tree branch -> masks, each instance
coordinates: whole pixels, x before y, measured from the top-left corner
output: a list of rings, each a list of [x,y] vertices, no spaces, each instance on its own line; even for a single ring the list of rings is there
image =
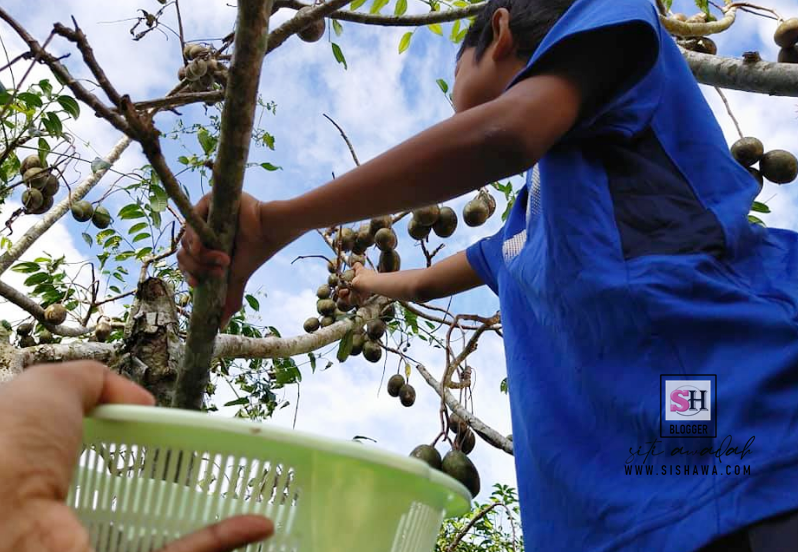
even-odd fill
[[[330,0],[327,2],[314,6],[308,6],[304,4],[298,7],[311,7],[312,9],[302,15],[298,15],[290,19],[269,34],[268,39],[268,44],[265,55],[271,52],[280,46],[291,36],[299,32],[313,22],[324,17],[330,16],[337,10],[349,4],[352,0]],[[238,42],[238,36],[240,29],[236,31],[236,42]]]
[[[726,31],[734,24],[736,17],[737,7],[731,7],[726,12],[723,18],[719,20],[705,23],[689,23],[666,17],[660,15],[660,21],[665,29],[672,35],[682,37],[701,37],[720,33]]]
[[[173,108],[195,103],[206,102],[218,102],[224,99],[224,90],[215,90],[206,92],[190,92],[168,96],[161,98],[136,102],[133,105],[136,110],[141,110],[150,108],[161,109],[166,109]]]
[[[110,168],[101,169],[85,178],[82,182],[72,189],[70,194],[58,203],[22,236],[14,244],[11,248],[0,257],[0,275],[4,272],[14,263],[49,229],[70,209],[71,203],[80,200],[99,183],[102,178]],[[120,139],[106,156],[105,161],[111,166],[116,163],[131,142],[130,138],[125,136]]]
[[[93,360],[107,364],[111,363],[120,353],[123,345],[121,342],[113,343],[81,342],[64,344],[40,345],[18,350],[22,368],[35,364],[51,362],[62,362],[74,360]]]
[[[682,49],[682,53],[696,78],[702,84],[728,89],[779,96],[798,97],[798,65],[792,64],[760,61],[756,62],[747,62],[740,59],[726,58],[693,52]]]
[[[27,312],[54,334],[71,337],[78,337],[92,332],[94,328],[90,328],[79,326],[77,327],[67,326],[63,324],[55,326],[47,322],[44,316],[44,309],[26,295],[5,283],[0,280],[0,296]]]
[[[432,389],[445,401],[450,410],[456,414],[462,419],[486,442],[494,447],[504,451],[511,455],[513,454],[513,442],[509,440],[475,416],[466,410],[452,394],[447,390],[442,391],[440,383],[428,372],[424,366],[419,364],[415,367],[421,375]]]
[[[230,254],[236,233],[239,207],[245,169],[248,157],[257,99],[259,81],[267,46],[269,18],[272,10],[272,0],[239,0],[234,53],[229,70],[228,85],[225,89],[225,97],[217,156],[213,172],[214,185],[208,219],[210,228],[218,240],[218,249]],[[196,288],[183,365],[178,375],[173,402],[173,407],[200,409],[209,379],[214,343],[226,298],[228,273],[224,277],[209,279]]]
[[[378,26],[412,27],[453,21],[476,15],[486,6],[487,2],[481,2],[464,8],[445,11],[437,11],[424,14],[396,16],[374,15],[366,13],[347,11],[335,11],[326,15],[331,19]],[[280,2],[280,6],[298,10],[309,5],[297,0],[287,0]],[[316,20],[314,16],[310,21]]]
[[[453,552],[465,536],[479,520],[486,516],[489,512],[498,507],[501,503],[496,502],[489,505],[484,506],[461,530],[455,537],[446,549],[446,552]]]

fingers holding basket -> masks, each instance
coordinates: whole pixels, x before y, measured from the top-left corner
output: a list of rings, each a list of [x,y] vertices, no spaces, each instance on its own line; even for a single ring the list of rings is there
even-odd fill
[[[229,552],[246,545],[264,540],[271,536],[274,530],[273,523],[268,519],[260,516],[248,515],[242,515],[227,519],[186,536],[168,545],[158,552]]]

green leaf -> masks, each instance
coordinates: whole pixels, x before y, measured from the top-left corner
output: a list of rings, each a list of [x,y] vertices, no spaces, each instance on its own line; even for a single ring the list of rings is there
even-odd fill
[[[102,170],[108,170],[112,165],[105,160],[99,157],[95,157],[95,158],[91,163],[91,169],[94,174]]]
[[[147,247],[141,248],[136,254],[136,258],[140,260],[151,253],[152,251],[152,247]]]
[[[460,29],[460,20],[456,20],[453,25],[451,31],[450,36],[450,40],[454,42],[456,39],[459,33]]]
[[[189,163],[189,159],[185,156],[179,156],[178,158],[178,162],[184,165],[188,165]]]
[[[146,216],[141,207],[137,204],[129,204],[122,208],[118,213],[118,217],[123,220],[142,218]]]
[[[265,131],[262,140],[263,142],[269,149],[274,150],[275,148],[275,140],[274,136]],[[337,23],[337,21],[333,20],[334,23]]]
[[[445,95],[448,91],[448,85],[445,80],[441,79],[437,79],[436,82],[441,90]]]
[[[351,11],[355,11],[364,4],[366,0],[354,0],[350,5],[350,9]]]
[[[24,286],[31,286],[43,283],[44,282],[50,280],[51,276],[49,273],[43,272],[39,272],[27,278],[24,282]]]
[[[80,234],[83,238],[83,239],[87,244],[87,245],[91,247],[93,243],[92,237],[88,234],[84,232]]]
[[[39,86],[46,95],[49,96],[52,94],[52,86],[49,81],[48,79],[42,79],[38,84]],[[1,84],[0,87],[2,86]]]
[[[137,235],[132,239],[132,243],[136,243],[143,240],[148,238],[152,236],[148,233],[142,233]]]
[[[43,138],[39,138],[38,143],[38,152],[39,158],[42,164],[42,166],[46,166],[46,157],[50,151],[50,147],[48,142]]]
[[[22,92],[17,95],[18,100],[22,101],[27,106],[32,109],[39,108],[43,107],[43,103],[38,95],[28,92]]]
[[[103,241],[112,236],[117,232],[112,228],[108,228],[97,233],[96,238],[96,242],[101,245]]]
[[[695,3],[698,8],[702,10],[705,14],[710,15],[711,15],[709,9],[709,4],[708,0],[695,0]]]
[[[369,11],[371,15],[379,14],[380,10],[386,5],[388,4],[389,0],[374,0],[374,1]]]
[[[260,164],[261,167],[268,171],[272,171],[281,170],[282,168],[283,167],[276,166],[270,163],[266,162]]]
[[[664,0],[664,4],[667,10],[669,10],[672,8],[672,4],[673,0]]]
[[[335,43],[331,43],[333,53],[336,60],[340,63],[344,65],[345,69],[348,69],[347,63],[345,59],[344,55],[340,47]]]
[[[770,208],[765,204],[757,201],[754,201],[752,207],[752,211],[760,213],[764,213],[766,214],[771,212]]]
[[[39,271],[39,264],[34,262],[20,262],[12,267],[11,270],[15,272],[22,273],[31,273]]]
[[[121,289],[116,286],[112,286],[114,285],[110,286],[109,285],[109,289],[114,292],[114,293],[119,294],[121,293]]]
[[[49,112],[42,117],[42,122],[45,128],[50,135],[57,137],[61,136],[63,132],[63,126],[61,121],[57,115],[53,112]]]
[[[414,32],[406,32],[402,37],[399,44],[399,54],[403,53],[409,46]]]
[[[508,392],[508,382],[506,377],[505,377],[500,384],[500,391],[503,393],[507,394]]]
[[[394,14],[396,16],[401,16],[405,14],[407,9],[407,0],[397,0],[395,7]]]
[[[258,301],[254,296],[247,294],[245,298],[247,302],[252,309],[256,311],[259,311],[260,306]]]
[[[210,154],[214,149],[216,145],[216,139],[210,135],[206,129],[202,128],[197,134],[197,139],[203,150],[206,156]]]
[[[749,222],[762,225],[763,226],[765,226],[764,222],[760,219],[757,217],[752,215],[748,215],[748,218]]]
[[[141,222],[134,225],[128,230],[128,234],[134,234],[140,232],[148,227],[148,223],[144,222]]]
[[[151,190],[150,201],[150,208],[154,211],[159,213],[165,211],[168,205],[168,200],[169,198],[167,192],[162,187],[155,185],[151,185],[150,190]]]
[[[115,256],[115,260],[118,262],[123,262],[135,256],[135,252],[131,251],[125,251]]]
[[[308,354],[310,363],[312,370],[313,373],[315,373],[316,365],[316,358],[315,353],[311,352],[309,353]]]
[[[333,29],[336,35],[337,36],[341,36],[343,32],[343,28],[340,22],[334,19],[332,21]]]
[[[443,36],[443,30],[441,25],[437,23],[433,23],[426,26],[430,29],[429,30],[436,34],[440,36]]]
[[[337,354],[337,358],[339,362],[344,362],[349,356],[351,352],[353,344],[353,331],[351,328],[345,335],[340,342]]]
[[[230,401],[224,404],[225,407],[234,406],[245,405],[249,404],[249,400],[248,397],[240,397],[240,398]]]
[[[57,97],[57,101],[66,112],[75,119],[79,118],[80,113],[80,109],[79,105],[75,99],[69,96],[64,95]]]

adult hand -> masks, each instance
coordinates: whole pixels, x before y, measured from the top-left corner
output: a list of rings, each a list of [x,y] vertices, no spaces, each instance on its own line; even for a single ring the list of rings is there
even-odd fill
[[[222,317],[222,328],[241,307],[246,284],[254,272],[265,262],[299,235],[299,231],[290,227],[278,218],[275,212],[276,203],[262,203],[248,193],[242,193],[239,212],[238,224],[232,257],[221,251],[212,250],[204,245],[195,231],[188,225],[181,243],[181,248],[177,255],[178,263],[190,286],[195,287],[202,281],[210,277],[222,277],[226,268],[230,268],[226,301]],[[194,208],[201,218],[207,219],[210,203],[210,193],[202,198]]]
[[[0,552],[90,552],[88,533],[71,508],[66,505],[66,498],[82,441],[83,417],[96,406],[102,404],[123,404],[154,405],[154,398],[147,391],[96,362],[81,361],[31,367],[13,381],[0,385],[0,535]],[[241,546],[267,538],[274,531],[271,521],[255,516],[239,516],[201,530],[167,546],[160,552],[227,552]]]

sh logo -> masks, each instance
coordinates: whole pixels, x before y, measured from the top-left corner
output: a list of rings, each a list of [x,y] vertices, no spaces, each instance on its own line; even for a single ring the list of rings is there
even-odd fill
[[[712,380],[670,380],[665,382],[665,396],[667,400],[665,411],[665,418],[669,421],[712,421],[712,388]]]

